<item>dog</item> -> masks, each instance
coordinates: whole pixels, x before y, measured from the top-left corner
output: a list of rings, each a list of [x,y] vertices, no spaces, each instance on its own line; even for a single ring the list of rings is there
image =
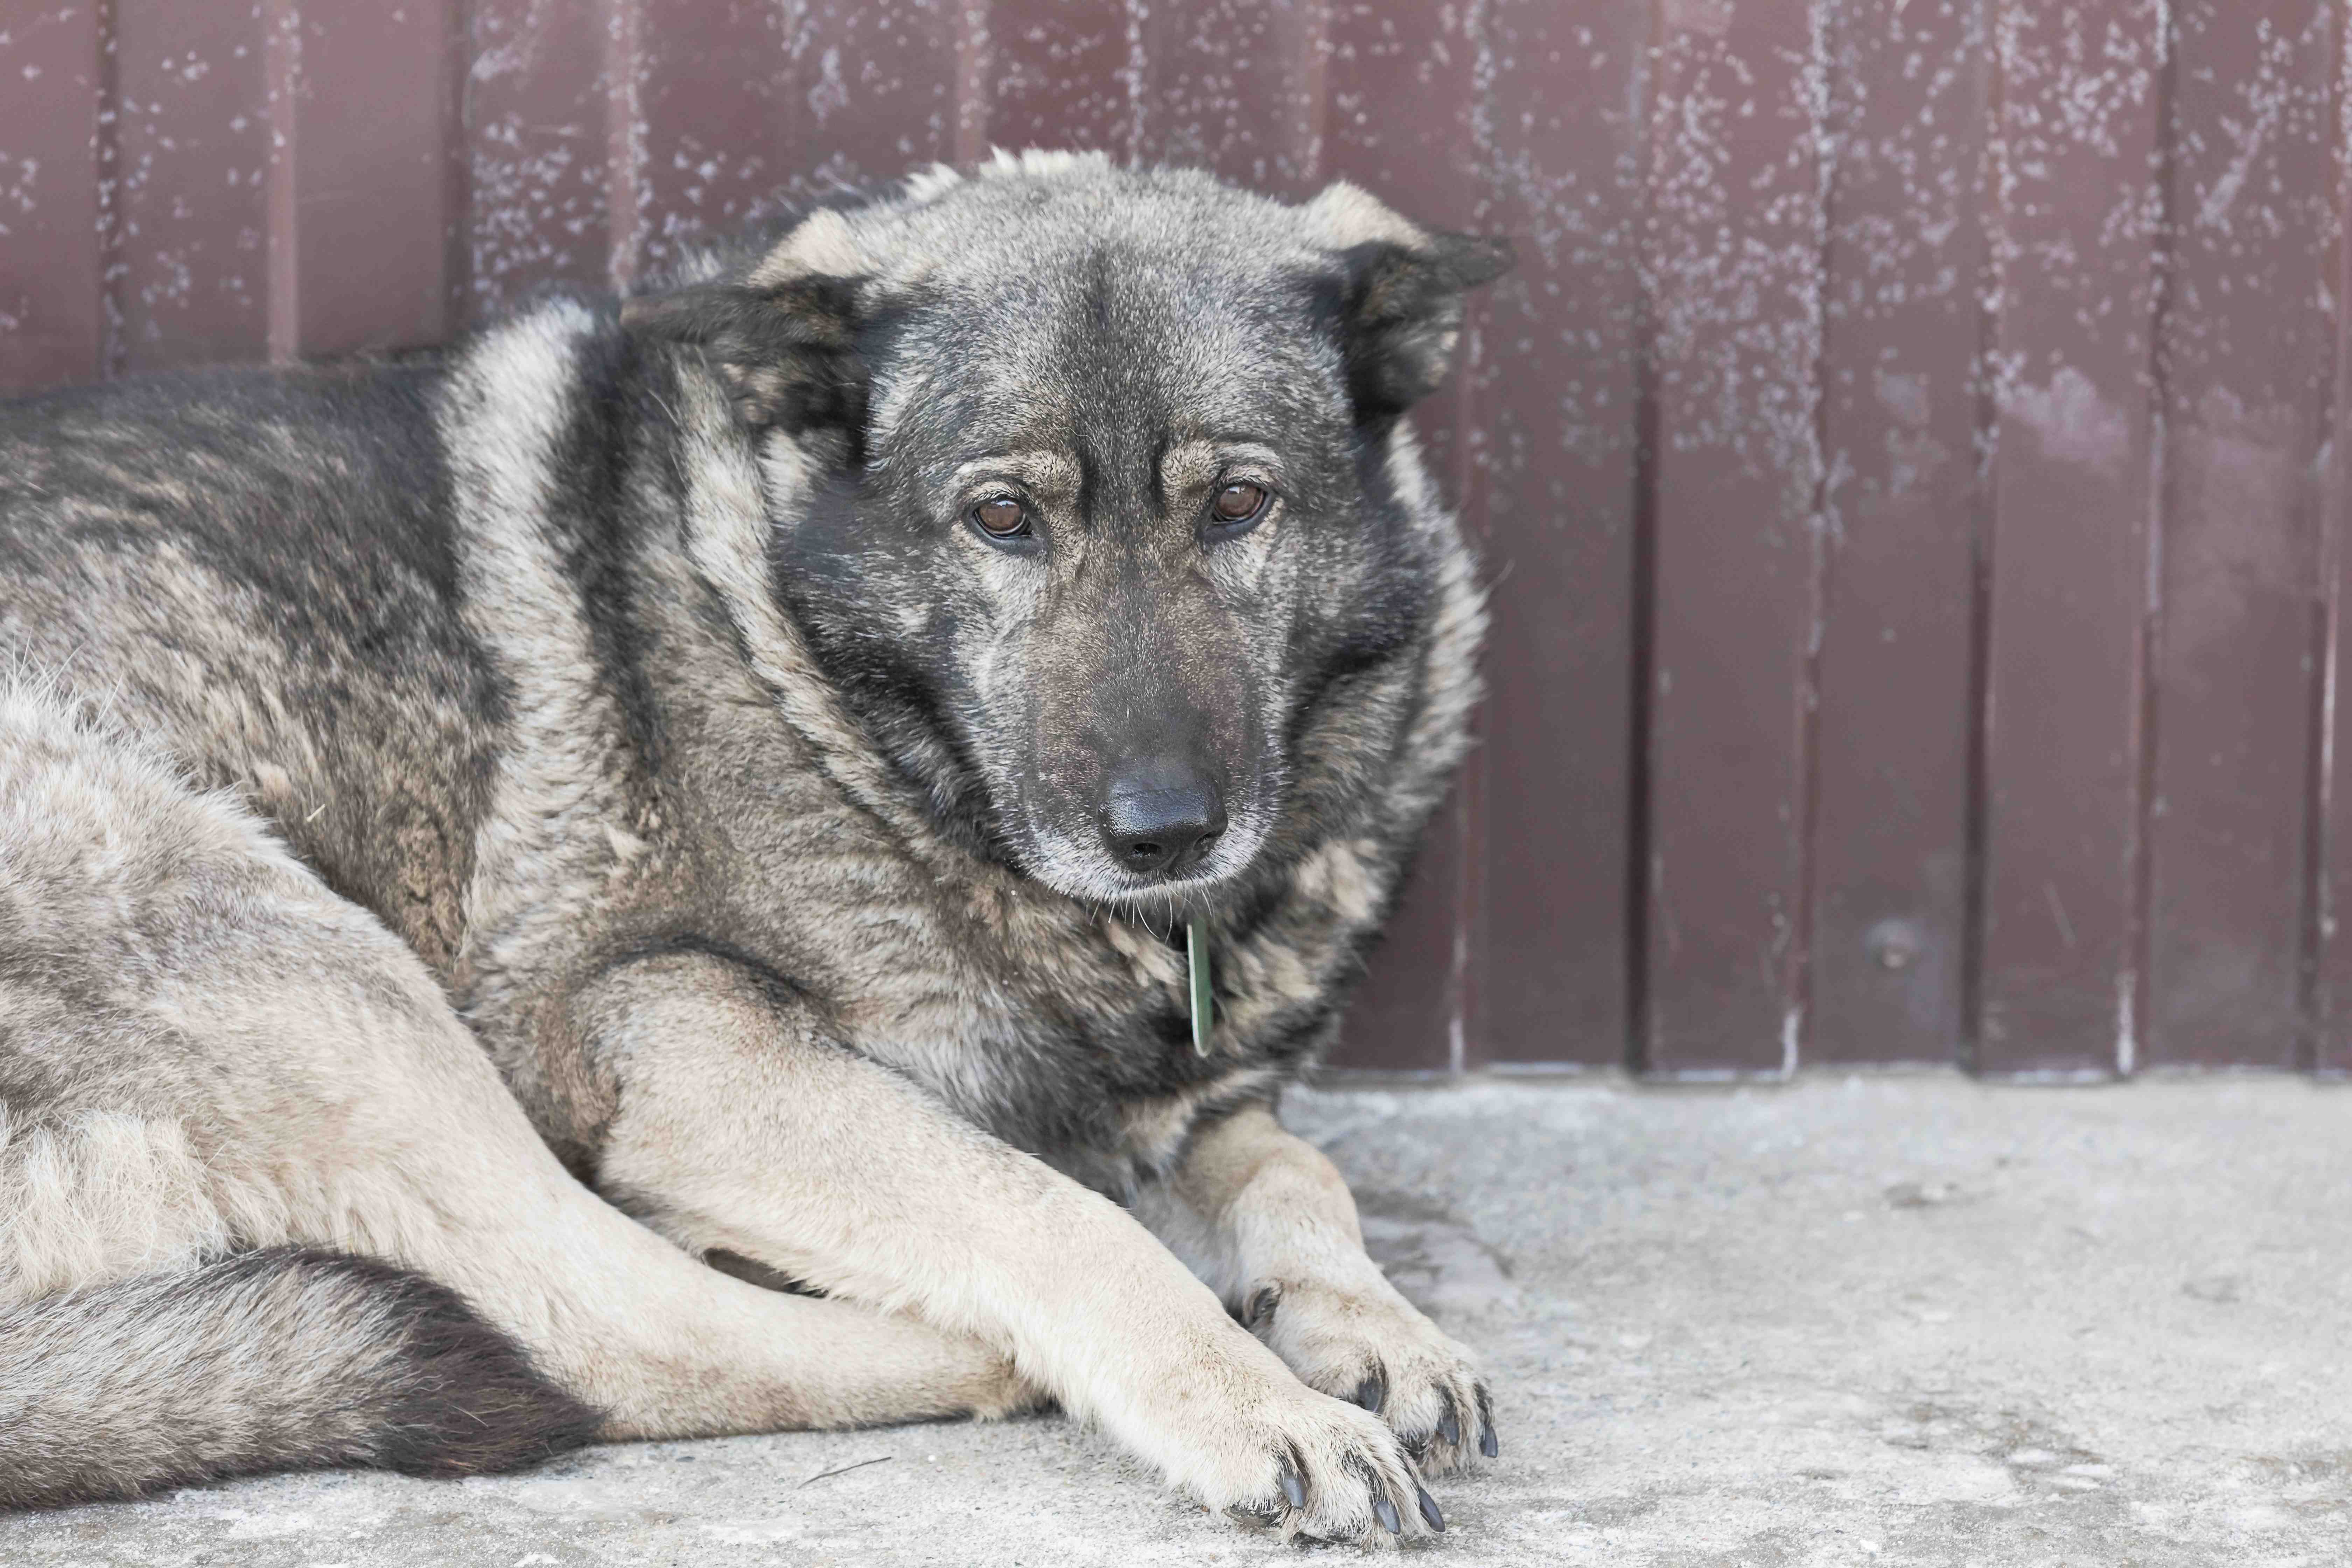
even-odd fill
[[[1367,1257],[1344,1182],[1274,1110],[1325,1045],[1465,742],[1485,613],[1473,562],[1404,416],[1445,377],[1469,291],[1508,266],[1504,243],[1423,228],[1344,182],[1289,205],[1197,174],[1038,152],[929,173],[696,258],[625,300],[550,295],[435,359],[185,374],[47,395],[0,411],[0,1504],[57,1506],[287,1467],[373,1465],[430,1476],[498,1470],[585,1443],[1064,1409],[1106,1431],[1199,1502],[1329,1540],[1442,1530],[1424,1481],[1499,1450],[1477,1361],[1406,1301]]]

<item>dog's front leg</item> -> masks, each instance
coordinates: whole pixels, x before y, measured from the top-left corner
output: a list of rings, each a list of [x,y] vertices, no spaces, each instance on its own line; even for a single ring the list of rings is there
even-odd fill
[[[614,972],[585,995],[576,1016],[616,1082],[619,1104],[603,1151],[599,1183],[607,1194],[688,1247],[733,1251],[824,1289],[888,1309],[909,1309],[932,1324],[1004,1348],[1024,1374],[1123,1441],[1206,1504],[1280,1515],[1307,1532],[1331,1538],[1425,1527],[1416,1471],[1395,1434],[1361,1408],[1309,1389],[1223,1310],[1216,1298],[1125,1210],[977,1128],[897,1074],[827,1042],[814,1013],[785,987],[718,958],[687,952],[643,960]]]
[[[1492,1458],[1497,1451],[1488,1395],[1473,1355],[1404,1299],[1365,1252],[1356,1206],[1340,1173],[1318,1148],[1282,1129],[1269,1108],[1252,1105],[1199,1133],[1171,1182],[1140,1200],[1138,1210],[1225,1296],[1244,1320],[1308,1384],[1378,1410],[1404,1438],[1428,1474],[1465,1466],[1475,1448]]]

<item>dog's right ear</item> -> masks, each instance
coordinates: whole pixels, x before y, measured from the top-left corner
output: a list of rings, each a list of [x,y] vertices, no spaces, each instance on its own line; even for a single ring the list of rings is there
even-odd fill
[[[1500,277],[1513,263],[1507,240],[1424,229],[1411,223],[1360,189],[1343,181],[1334,183],[1300,211],[1307,236],[1332,252],[1338,270],[1332,300],[1349,393],[1360,419],[1369,424],[1391,419],[1439,387],[1448,373],[1464,318],[1466,291]]]
[[[793,231],[744,281],[698,284],[625,302],[622,326],[641,341],[689,344],[702,349],[729,384],[737,414],[755,433],[775,427],[796,436],[814,427],[856,432],[865,418],[867,376],[854,345],[861,280],[840,215],[823,211]],[[846,262],[845,270],[818,269]]]

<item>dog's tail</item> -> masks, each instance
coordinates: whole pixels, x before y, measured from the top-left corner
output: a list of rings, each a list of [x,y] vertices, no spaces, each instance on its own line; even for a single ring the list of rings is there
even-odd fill
[[[183,1272],[154,1274],[0,1307],[0,1508],[40,1507],[131,1497],[161,1489],[291,1467],[375,1466],[425,1476],[478,1473],[527,1465],[592,1439],[600,1416],[538,1373],[522,1345],[482,1319],[456,1291],[413,1272],[351,1255],[286,1247],[242,1253]]]

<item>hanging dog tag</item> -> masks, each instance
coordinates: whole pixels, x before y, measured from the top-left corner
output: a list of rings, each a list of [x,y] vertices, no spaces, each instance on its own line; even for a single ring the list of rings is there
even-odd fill
[[[1187,943],[1190,974],[1190,1005],[1192,1045],[1197,1056],[1208,1057],[1213,1005],[1212,994],[1208,936],[1204,922],[1197,918],[1187,921]]]

